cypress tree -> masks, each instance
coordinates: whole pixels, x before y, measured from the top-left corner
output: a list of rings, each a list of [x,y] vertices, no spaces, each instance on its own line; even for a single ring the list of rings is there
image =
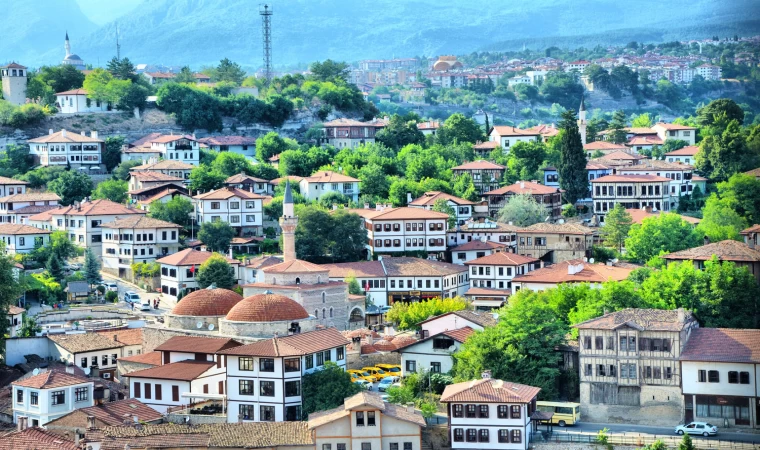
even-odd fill
[[[85,275],[85,279],[89,285],[93,285],[100,280],[100,269],[101,267],[99,262],[94,254],[91,249],[87,249],[85,253],[84,269]]]
[[[586,197],[588,190],[588,177],[586,169],[587,159],[583,147],[575,113],[573,110],[567,110],[562,115],[562,120],[559,125],[560,129],[563,130],[560,146],[560,161],[558,168],[561,188],[565,190],[565,198],[569,203],[574,204],[580,199]]]
[[[64,279],[64,274],[61,261],[58,257],[55,252],[52,252],[46,263],[46,268],[50,274],[56,281],[60,281]]]
[[[627,134],[624,129],[626,126],[626,118],[624,110],[617,110],[614,114],[612,120],[609,125],[612,132],[610,138],[611,141],[616,144],[622,144],[626,142],[626,138]]]

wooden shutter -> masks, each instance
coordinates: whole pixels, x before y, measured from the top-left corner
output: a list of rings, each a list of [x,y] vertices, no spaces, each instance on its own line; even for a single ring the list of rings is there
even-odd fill
[[[179,401],[179,386],[175,385],[173,385],[172,388],[172,401],[177,402]]]
[[[155,399],[158,400],[162,400],[162,385],[158,383],[156,383],[155,386]]]
[[[141,384],[138,382],[134,382],[133,385],[133,396],[136,398],[142,397],[141,392]]]

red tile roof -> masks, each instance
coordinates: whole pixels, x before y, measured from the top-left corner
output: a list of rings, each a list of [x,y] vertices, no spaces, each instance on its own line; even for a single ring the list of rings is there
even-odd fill
[[[648,212],[644,210],[640,209],[625,209],[630,214],[632,218],[634,223],[641,224],[645,218],[652,217],[656,217],[660,215],[661,211],[655,212]],[[683,215],[679,215],[683,220],[687,222],[695,225],[700,223],[700,219],[688,216]]]
[[[642,331],[680,331],[688,325],[697,320],[690,311],[681,310],[670,310],[630,308],[606,314],[597,318],[582,322],[572,326],[579,329],[590,329],[613,330],[626,326],[634,328]],[[678,315],[682,313],[682,318]]]
[[[93,380],[77,375],[65,372],[48,370],[48,371],[26,378],[15,381],[11,383],[13,386],[17,386],[40,389],[48,389],[66,386],[76,385],[86,383],[92,383]]]
[[[453,384],[446,387],[440,399],[441,402],[467,402],[490,403],[529,403],[537,396],[541,388],[493,379],[482,379],[477,380]]]
[[[156,351],[169,351],[195,353],[203,353],[210,354],[219,352],[221,350],[241,345],[240,343],[230,338],[196,337],[198,336],[174,336],[169,339],[154,349]]]
[[[369,122],[363,122],[355,120],[344,118],[340,118],[324,123],[323,126],[327,128],[342,127],[351,126],[366,127],[370,127],[381,128],[387,126],[385,122],[381,120],[376,120]]]
[[[667,130],[695,130],[698,128],[694,127],[688,126],[670,123],[657,122],[652,128],[654,129],[657,128],[661,128]]]
[[[226,317],[227,321],[252,322],[259,322],[296,321],[308,319],[309,315],[303,307],[297,302],[283,295],[271,294],[258,294],[245,298],[232,307]]]
[[[348,212],[353,213],[370,220],[414,220],[418,219],[422,220],[431,219],[449,219],[449,214],[419,208],[405,207],[400,207],[396,208],[387,208],[380,211],[371,209],[347,209]]]
[[[171,311],[171,314],[185,316],[225,316],[239,302],[244,298],[240,294],[230,290],[218,288],[214,289],[201,289],[193,292],[182,298]]]
[[[143,328],[135,328],[133,329],[129,329],[107,330],[97,331],[97,333],[125,345],[143,345]]]
[[[466,326],[458,329],[447,330],[425,338],[420,340],[415,339],[401,343],[393,343],[390,351],[401,351],[406,348],[417,344],[418,343],[428,341],[437,337],[446,336],[451,338],[460,343],[462,343],[471,335],[476,331],[468,326]],[[390,350],[384,350],[377,348],[377,344],[384,341],[379,341],[374,344],[375,348],[381,351],[388,351]]]
[[[101,228],[122,229],[136,229],[159,228],[182,228],[179,225],[169,222],[140,215],[120,219],[101,225]]]
[[[217,190],[194,196],[193,198],[204,200],[221,200],[236,197],[246,199],[263,199],[263,196],[244,190],[232,187],[225,187]]]
[[[654,175],[606,175],[590,181],[593,183],[601,183],[622,182],[637,183],[660,182],[670,182],[671,179]]]
[[[29,183],[25,181],[19,180],[14,179],[0,176],[0,185],[28,185]]]
[[[420,325],[427,323],[452,314],[474,323],[483,327],[494,326],[497,324],[497,319],[495,319],[492,313],[466,310],[460,310],[446,313],[435,316],[418,323]]]
[[[225,181],[226,184],[237,184],[253,182],[258,183],[269,183],[269,181],[267,180],[255,177],[242,173],[236,174],[227,178]]]
[[[162,181],[184,181],[183,178],[159,172],[151,171],[133,171],[129,173],[131,177],[143,181],[151,182]]]
[[[167,143],[176,141],[182,139],[187,139],[193,141],[197,141],[190,135],[162,135],[153,138],[148,142],[155,143]]]
[[[191,170],[197,166],[195,166],[181,161],[175,160],[161,160],[154,163],[136,166],[130,169],[131,172],[151,171],[168,170]]]
[[[480,170],[505,170],[506,167],[489,161],[483,160],[478,160],[476,161],[468,162],[458,166],[452,168],[453,171]]]
[[[329,270],[324,267],[304,260],[295,259],[295,260],[286,261],[279,264],[272,265],[263,269],[264,273],[313,273],[326,272]]]
[[[579,260],[571,260],[569,261],[564,261],[554,265],[532,271],[525,274],[514,277],[513,283],[542,283],[549,284],[572,283],[586,282],[591,283],[600,283],[611,280],[614,281],[621,281],[627,278],[634,269],[630,267],[609,266],[601,263],[593,264]],[[577,270],[571,272],[571,266]]]
[[[20,224],[2,223],[0,226],[0,235],[21,235],[44,234],[49,234],[53,231],[45,230],[27,225]]]
[[[61,131],[31,139],[27,142],[34,143],[103,143],[104,140],[69,131],[61,130]]]
[[[760,250],[750,247],[745,243],[732,240],[726,240],[701,246],[664,255],[662,259],[671,260],[688,260],[693,261],[697,260],[702,261],[710,260],[713,256],[717,256],[718,260],[725,261],[752,262],[760,262]]]
[[[30,427],[20,432],[16,431],[0,436],[0,450],[78,450],[80,447],[73,442],[62,437],[60,435],[39,427]]]
[[[385,272],[381,261],[359,261],[355,262],[330,264],[324,264],[321,266],[329,271],[329,277],[334,278],[344,278],[348,276],[353,272],[353,275],[358,278],[385,277]]]
[[[670,152],[663,154],[666,156],[696,156],[699,150],[699,146],[687,146],[680,149]]]
[[[555,187],[551,187],[528,181],[519,181],[511,185],[505,186],[498,189],[483,193],[484,196],[493,195],[503,195],[509,193],[514,194],[544,195],[558,193],[559,189]]]
[[[204,138],[198,139],[198,143],[199,142],[209,145],[256,145],[256,138],[252,137],[242,136],[210,136]]]
[[[163,415],[154,409],[144,404],[136,399],[126,399],[95,406],[78,409],[54,421],[47,424],[55,426],[59,420],[62,422],[68,422],[67,425],[74,425],[65,419],[73,415],[81,415],[83,420],[80,426],[86,430],[87,424],[87,416],[93,416],[96,420],[96,426],[118,426],[124,424],[125,418],[132,423],[135,415],[140,422],[152,422],[162,419]]]
[[[303,179],[310,183],[331,183],[360,182],[358,179],[341,174],[330,171],[318,171],[312,175]]]
[[[760,363],[760,329],[732,329],[710,328],[697,328],[692,331],[679,360],[688,361],[745,363]]]
[[[493,289],[476,287],[472,287],[467,290],[464,295],[468,297],[471,296],[504,296],[508,297],[512,295],[512,291],[508,289],[503,290],[497,289]]]
[[[202,264],[215,253],[199,251],[189,248],[157,260],[158,263],[163,264],[177,266],[192,266]],[[231,259],[223,255],[222,256],[231,264],[240,264],[240,260]]]
[[[587,151],[602,150],[617,150],[626,151],[628,148],[624,145],[620,144],[616,144],[608,141],[594,141],[583,146],[583,149]]]
[[[190,381],[198,378],[211,368],[216,366],[216,362],[208,361],[203,361],[187,360],[167,364],[160,366],[149,368],[128,373],[123,375],[125,377],[133,377],[159,379],[174,380]]]
[[[754,226],[748,228],[741,231],[740,234],[744,235],[748,235],[752,233],[760,233],[760,225],[752,225]]]
[[[88,91],[84,89],[80,88],[76,89],[75,89],[59,92],[54,95],[87,95]]]
[[[267,340],[259,341],[242,346],[225,350],[219,353],[228,355],[282,357],[280,356],[298,356],[312,353],[346,345],[350,343],[341,333],[334,328],[328,328],[319,330],[282,337],[277,337]]]
[[[465,262],[465,265],[483,265],[506,266],[516,266],[538,262],[539,260],[535,258],[507,252],[498,252]]]
[[[421,196],[409,203],[409,205],[424,206],[433,205],[437,200],[442,199],[451,201],[458,205],[473,205],[474,202],[454,196],[453,195],[438,191],[429,191],[431,192],[426,192]]]
[[[388,277],[413,276],[443,276],[457,274],[468,271],[464,266],[443,262],[410,257],[383,257],[382,262]]]
[[[486,241],[484,242],[478,239],[466,243],[458,246],[451,249],[451,252],[459,252],[481,250],[491,250],[504,249],[506,246],[506,244],[499,243],[491,241]]]
[[[162,353],[158,351],[150,352],[132,356],[118,358],[119,361],[126,361],[131,362],[151,365],[158,366],[162,364]]]
[[[106,199],[100,199],[87,202],[82,202],[78,207],[73,205],[63,207],[43,213],[43,214],[58,215],[88,216],[107,215],[115,215],[119,216],[123,215],[138,214],[143,215],[147,212],[119,204]]]
[[[524,130],[517,128],[513,126],[492,126],[492,133],[495,132],[500,136],[540,136],[539,132]]]

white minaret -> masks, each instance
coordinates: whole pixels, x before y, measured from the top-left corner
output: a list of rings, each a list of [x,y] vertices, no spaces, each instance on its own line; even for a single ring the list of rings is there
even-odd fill
[[[71,48],[69,40],[68,34],[66,31],[65,40],[65,57],[69,57],[71,54]]]
[[[584,98],[582,97],[579,110],[578,119],[578,123],[579,131],[581,136],[582,144],[586,146],[587,140],[587,128],[586,111],[585,107]]]
[[[4,99],[14,105],[23,105],[26,101],[27,75],[27,68],[14,62],[0,68],[0,75],[2,79],[2,94]]]
[[[289,261],[296,260],[295,239],[295,231],[298,223],[298,219],[294,214],[294,207],[289,179],[287,180],[283,200],[283,215],[279,221],[282,230],[283,244],[283,257],[284,261]]]

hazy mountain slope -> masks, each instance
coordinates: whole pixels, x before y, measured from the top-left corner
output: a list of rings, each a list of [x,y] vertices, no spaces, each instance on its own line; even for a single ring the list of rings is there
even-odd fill
[[[685,26],[714,27],[747,19],[748,12],[757,8],[756,0],[735,0],[719,2],[712,0],[641,0],[630,2],[611,0],[491,0],[487,2],[456,0],[290,0],[274,3],[273,34],[274,65],[290,65],[328,58],[351,61],[366,58],[463,53],[492,46],[500,42],[522,42],[534,48],[533,41],[553,36],[558,37],[608,33],[623,29],[655,36]],[[261,23],[257,4],[244,0],[148,0],[118,20],[122,38],[122,53],[137,62],[202,65],[215,63],[223,57],[229,57],[249,68],[261,66]],[[114,24],[107,24],[76,44],[74,50],[88,62],[105,61],[115,54]],[[41,54],[34,62],[58,59],[60,52],[57,48]]]
[[[40,53],[55,47],[58,51],[56,58],[48,63],[56,63],[63,59],[64,53],[64,40],[67,29],[73,42],[80,41],[86,36],[93,32],[97,27],[83,14],[75,0],[8,0],[2,2],[2,14],[0,14],[0,29],[3,33],[0,37],[0,62],[14,60],[27,65],[38,64],[43,61],[40,57]]]

